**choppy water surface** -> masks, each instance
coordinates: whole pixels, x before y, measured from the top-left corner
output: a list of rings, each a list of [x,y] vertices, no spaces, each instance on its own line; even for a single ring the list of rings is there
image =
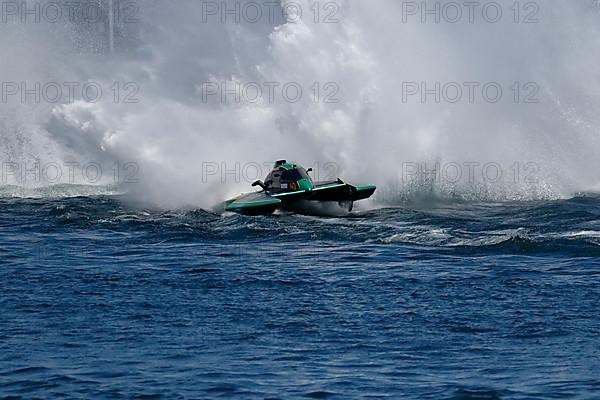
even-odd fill
[[[600,197],[588,196],[560,201],[486,204],[460,203],[421,207],[406,206],[355,212],[352,216],[331,218],[284,215],[265,217],[218,215],[198,210],[159,212],[128,204],[117,196],[55,199],[0,199],[0,397],[13,398],[296,398],[514,399],[567,398],[590,399],[600,397],[600,261]]]

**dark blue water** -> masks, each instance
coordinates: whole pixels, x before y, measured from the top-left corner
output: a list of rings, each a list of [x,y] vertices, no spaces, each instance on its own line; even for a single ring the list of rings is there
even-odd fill
[[[50,200],[2,199],[0,205],[0,398],[72,398],[95,399],[144,398],[186,399],[239,398],[304,398],[333,399],[368,398],[421,399],[600,399],[600,197],[588,196],[563,201],[492,204],[459,203],[417,207],[406,206],[362,212],[341,219],[282,215],[266,217],[221,216],[198,210],[152,211],[130,204],[117,197],[93,197]]]

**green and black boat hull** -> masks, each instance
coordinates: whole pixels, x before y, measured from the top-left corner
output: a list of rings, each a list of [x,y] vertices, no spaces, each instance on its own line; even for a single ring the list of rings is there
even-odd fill
[[[296,210],[298,204],[308,202],[327,203],[336,202],[350,212],[354,202],[369,198],[374,194],[376,187],[371,185],[359,186],[348,184],[339,179],[335,181],[323,182],[314,182],[308,174],[312,169],[306,170],[298,165],[281,160],[276,162],[273,170],[267,177],[264,183],[257,180],[252,186],[260,186],[264,189],[259,192],[244,194],[224,202],[223,207],[224,211],[234,212],[246,215],[261,215],[270,214],[279,209],[288,210]]]
[[[347,207],[356,201],[366,199],[372,196],[376,190],[376,186],[356,186],[344,183],[329,184],[321,186],[315,186],[312,190],[307,190],[275,194],[268,194],[264,192],[257,192],[235,198],[225,202],[224,211],[234,212],[245,215],[268,215],[279,209],[295,211],[299,209],[296,205],[307,201],[312,202],[336,202]]]

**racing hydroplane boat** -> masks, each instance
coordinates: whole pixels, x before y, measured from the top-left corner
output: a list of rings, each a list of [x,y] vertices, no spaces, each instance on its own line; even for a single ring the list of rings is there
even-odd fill
[[[270,214],[279,209],[290,211],[297,211],[299,204],[306,202],[336,202],[348,211],[352,211],[354,201],[370,198],[377,188],[371,185],[363,186],[357,186],[346,183],[339,178],[335,181],[314,182],[308,173],[313,169],[306,170],[301,166],[293,163],[289,163],[285,160],[275,161],[275,166],[266,178],[264,182],[259,180],[253,183],[253,187],[259,186],[263,189],[258,192],[243,194],[224,203],[224,210],[247,215],[263,215]]]

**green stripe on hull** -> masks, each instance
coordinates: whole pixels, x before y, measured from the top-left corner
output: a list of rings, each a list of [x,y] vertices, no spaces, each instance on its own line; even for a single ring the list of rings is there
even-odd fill
[[[271,201],[266,201],[246,203],[236,203],[235,201],[226,206],[226,211],[234,211],[252,208],[268,206],[272,205],[276,206],[282,203],[279,199],[275,199]]]
[[[300,194],[303,194],[307,192],[306,190],[302,190],[300,191],[288,192],[273,194],[272,196],[276,198],[283,198]]]
[[[225,209],[226,211],[239,212],[247,212],[247,211],[276,208],[281,204],[281,200],[274,198],[263,193],[252,193],[243,195],[231,200],[226,204]]]
[[[374,191],[376,190],[376,186],[370,185],[367,185],[363,186],[357,186],[355,187],[357,191]]]

